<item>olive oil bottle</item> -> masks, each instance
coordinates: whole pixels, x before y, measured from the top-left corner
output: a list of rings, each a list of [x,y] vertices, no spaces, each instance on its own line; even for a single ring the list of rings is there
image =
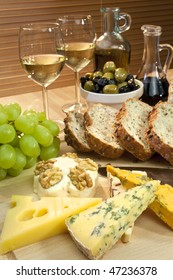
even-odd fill
[[[114,61],[116,67],[120,67],[125,68],[128,72],[129,70],[130,59],[131,53],[131,48],[130,43],[120,34],[129,29],[131,25],[131,16],[126,13],[120,13],[120,8],[102,8],[101,11],[103,15],[103,34],[97,39],[96,44],[94,59],[95,63],[95,69],[102,69],[104,64],[108,61]],[[119,20],[124,20],[125,22],[123,26],[119,26]]]

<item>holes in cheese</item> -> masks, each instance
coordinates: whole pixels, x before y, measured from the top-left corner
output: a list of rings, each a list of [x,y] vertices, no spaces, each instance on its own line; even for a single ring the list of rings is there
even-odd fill
[[[31,210],[33,209],[25,211],[19,216],[19,221],[27,221],[33,219],[34,214],[36,210]]]
[[[35,217],[41,217],[47,214],[48,213],[48,209],[47,208],[43,208],[39,210],[38,210],[35,215]]]
[[[102,202],[102,198],[83,198],[61,197],[42,197],[40,200],[34,201],[32,196],[13,195],[11,201],[11,207],[7,212],[3,226],[2,232],[0,238],[0,254],[3,254],[21,247],[31,244],[68,231],[65,224],[65,219],[84,210],[88,208],[96,205]]]

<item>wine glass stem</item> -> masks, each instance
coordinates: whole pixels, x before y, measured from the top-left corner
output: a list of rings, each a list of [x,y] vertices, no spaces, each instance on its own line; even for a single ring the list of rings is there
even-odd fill
[[[79,75],[79,71],[75,71],[75,93],[76,103],[80,104],[80,88]]]
[[[43,104],[44,111],[46,115],[46,118],[49,119],[49,114],[48,101],[48,97],[47,88],[43,86],[42,89]]]

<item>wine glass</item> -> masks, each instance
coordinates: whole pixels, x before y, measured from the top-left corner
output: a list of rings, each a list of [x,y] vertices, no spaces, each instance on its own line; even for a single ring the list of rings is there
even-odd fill
[[[58,23],[30,23],[20,27],[19,36],[19,55],[21,64],[24,69],[28,75],[28,79],[29,78],[38,84],[42,86],[43,106],[45,114],[47,119],[49,119],[48,96],[47,91],[47,87],[55,81],[59,76],[62,70],[65,63],[64,44],[62,34]],[[59,54],[58,49],[60,52]]]
[[[68,15],[57,18],[57,21],[60,25],[64,40],[65,46],[66,64],[69,68],[73,70],[75,74],[75,94],[76,104],[65,104],[62,108],[63,112],[74,111],[81,111],[86,109],[86,104],[81,103],[80,96],[80,81],[79,72],[85,67],[89,64],[93,57],[94,51],[95,49],[96,35],[92,18],[90,15],[85,16],[75,15]]]

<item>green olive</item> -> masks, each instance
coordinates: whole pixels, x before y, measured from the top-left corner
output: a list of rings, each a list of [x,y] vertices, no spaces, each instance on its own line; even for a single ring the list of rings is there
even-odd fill
[[[103,68],[103,72],[106,73],[106,72],[110,72],[114,73],[116,68],[116,66],[114,62],[112,61],[108,61],[104,64]]]
[[[107,80],[114,79],[114,74],[111,72],[107,72],[103,74],[102,78],[106,78]]]
[[[102,77],[103,73],[100,71],[95,71],[93,74],[93,78],[98,77]]]
[[[128,83],[125,81],[126,82],[119,83],[118,86],[118,90],[122,87],[127,86]]]
[[[89,80],[90,81],[86,81],[84,85],[84,89],[88,91],[93,91],[94,89],[94,83],[93,82]]]
[[[115,71],[115,80],[119,83],[123,83],[126,79],[128,74],[126,70],[123,68],[117,68]]]
[[[114,94],[118,93],[118,89],[117,85],[111,84],[107,85],[105,85],[103,89],[103,93],[108,94]]]
[[[85,76],[87,78],[90,80],[92,80],[93,76],[93,73],[86,73]]]

